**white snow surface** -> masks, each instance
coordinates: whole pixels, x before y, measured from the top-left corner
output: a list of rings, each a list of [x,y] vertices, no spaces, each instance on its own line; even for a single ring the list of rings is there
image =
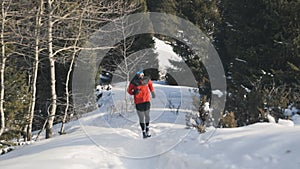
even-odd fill
[[[260,123],[238,128],[224,129],[209,127],[205,133],[200,134],[194,129],[185,129],[185,112],[193,109],[191,98],[195,95],[190,88],[155,84],[156,98],[152,100],[151,115],[151,128],[152,138],[142,139],[136,113],[132,108],[132,113],[117,113],[110,110],[112,99],[118,108],[121,104],[119,100],[125,90],[114,86],[111,94],[101,108],[86,114],[78,120],[67,124],[67,134],[60,136],[56,135],[50,139],[38,141],[30,145],[19,147],[15,150],[0,157],[0,169],[108,169],[223,169],[300,169],[300,147],[299,143],[300,137],[300,125],[287,125],[275,123]],[[181,103],[181,107],[177,110],[172,107],[171,102],[176,108],[176,104]],[[56,132],[61,125],[56,125]]]
[[[216,96],[221,97],[224,95],[222,91],[218,90],[214,90],[213,89],[212,94],[218,95]]]
[[[183,59],[177,54],[173,51],[173,47],[170,45],[166,43],[166,42],[154,37],[156,51],[158,55],[159,66],[159,70],[162,72],[163,72],[170,68],[172,69],[176,69],[177,68],[173,66],[170,61],[174,61],[181,62],[184,64]]]

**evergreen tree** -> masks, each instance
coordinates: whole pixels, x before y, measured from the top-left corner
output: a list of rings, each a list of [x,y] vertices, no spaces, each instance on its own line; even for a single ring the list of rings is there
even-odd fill
[[[178,15],[183,17],[187,19],[196,25],[208,36],[213,40],[216,32],[216,27],[220,22],[221,20],[218,8],[218,0],[209,0],[211,1],[203,0],[197,0],[189,1],[181,0],[177,0],[177,9]]]
[[[147,7],[150,12],[158,12],[171,14],[175,15],[177,14],[176,1],[177,0],[162,0],[164,1],[158,0],[148,0],[146,1],[147,3]]]
[[[204,35],[210,38],[210,42],[213,43],[215,42],[215,37],[217,33],[216,25],[220,24],[220,19],[221,21],[220,14],[218,8],[218,1],[214,0],[210,1],[200,0],[189,1],[177,0],[177,11],[178,15],[190,21],[198,27],[202,31]],[[209,78],[201,59],[205,54],[205,52],[196,54],[195,52],[182,42],[189,43],[190,39],[186,36],[186,32],[182,32],[178,37],[181,41],[176,41],[173,46],[174,50],[178,55],[182,57],[185,62],[189,67],[193,73],[198,83],[200,93],[209,97],[210,97],[210,89]]]
[[[19,139],[21,135],[26,134],[24,131],[25,128],[28,123],[29,117],[29,108],[31,101],[31,94],[29,91],[30,85],[28,79],[28,72],[18,61],[24,62],[19,58],[10,58],[7,62],[7,67],[5,75],[6,82],[5,80],[6,90],[5,99],[6,101],[4,106],[5,110],[6,131],[3,135],[3,139],[11,139],[15,137]]]
[[[238,111],[235,116],[240,120],[240,124],[248,124],[258,121],[258,113],[256,107],[264,107],[263,102],[267,96],[260,96],[264,99],[257,100],[254,96],[257,96],[267,88],[273,87],[275,81],[275,86],[279,86],[285,84],[297,86],[300,83],[294,78],[297,72],[290,67],[298,67],[299,61],[299,33],[299,21],[297,21],[300,1],[295,1],[283,0],[284,1],[253,0],[242,1],[223,0],[220,5],[222,16],[222,24],[217,38],[218,48],[225,66],[228,78],[228,90],[231,95],[227,100],[227,108],[230,111]]]

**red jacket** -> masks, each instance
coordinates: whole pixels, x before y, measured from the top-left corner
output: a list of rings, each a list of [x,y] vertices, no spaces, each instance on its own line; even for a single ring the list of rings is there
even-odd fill
[[[151,101],[150,92],[154,92],[154,90],[152,80],[147,77],[142,78],[144,79],[138,79],[136,76],[130,83],[128,88],[127,91],[129,94],[134,96],[134,103],[137,104],[143,103],[145,102],[149,102]],[[139,93],[134,95],[135,94],[133,92],[137,90],[139,90]]]

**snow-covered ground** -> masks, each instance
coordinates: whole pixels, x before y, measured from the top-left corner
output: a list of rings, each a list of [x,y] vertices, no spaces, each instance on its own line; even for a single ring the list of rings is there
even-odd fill
[[[165,42],[159,39],[154,37],[153,39],[155,42],[155,48],[158,55],[159,67],[160,72],[161,72],[165,73],[169,68],[174,69],[176,69],[171,63],[170,61],[174,61],[181,62],[184,64],[183,59],[179,56],[173,51],[173,47]]]
[[[185,112],[193,110],[192,98],[195,94],[191,88],[154,84],[157,97],[152,101],[151,118],[151,126],[152,138],[142,139],[136,115],[132,106],[128,108],[131,112],[122,114],[123,104],[120,98],[124,97],[124,89],[114,86],[112,92],[105,95],[102,102],[106,103],[96,111],[85,114],[80,120],[67,123],[67,134],[20,147],[15,150],[0,157],[0,169],[109,169],[194,169],[198,168],[209,169],[300,169],[300,148],[299,144],[300,136],[300,126],[282,121],[278,124],[270,123],[259,123],[244,127],[229,129],[223,129],[207,128],[207,133],[199,134],[195,129],[185,129]]]

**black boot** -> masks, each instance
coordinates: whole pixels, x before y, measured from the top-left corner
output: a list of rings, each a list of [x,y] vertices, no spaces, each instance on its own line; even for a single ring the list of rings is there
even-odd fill
[[[150,131],[149,130],[150,127],[149,127],[149,122],[148,125],[146,125],[146,135],[147,137],[151,137]],[[147,123],[146,123],[147,124]]]
[[[145,131],[146,128],[146,124],[144,123],[140,123],[141,130],[144,131]]]
[[[144,140],[146,137],[147,139],[146,131],[144,131],[142,132]]]

